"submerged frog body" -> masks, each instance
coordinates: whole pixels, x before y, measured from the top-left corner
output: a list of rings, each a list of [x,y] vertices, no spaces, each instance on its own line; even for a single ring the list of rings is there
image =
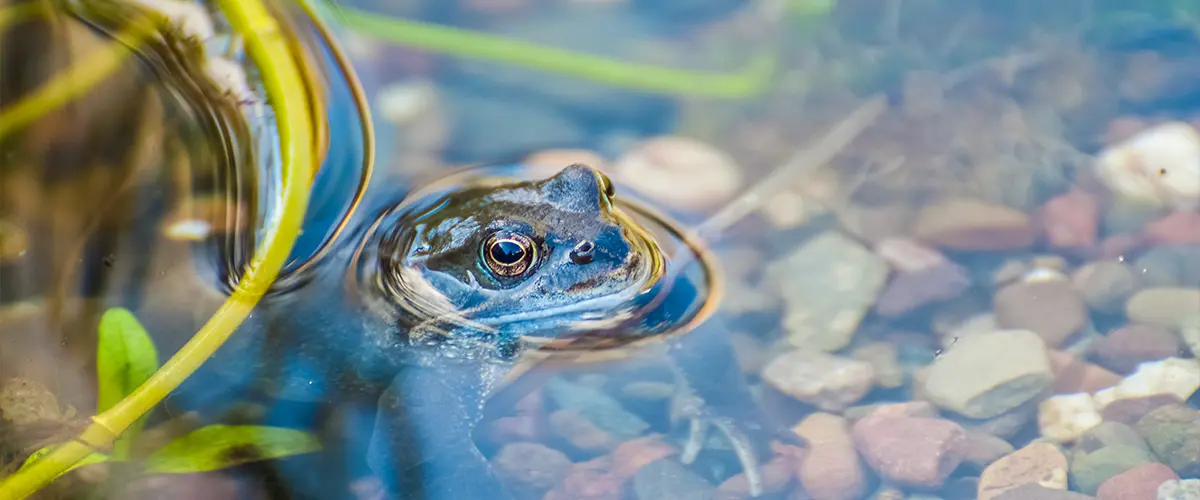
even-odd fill
[[[694,320],[707,303],[705,284],[667,271],[672,265],[653,234],[615,204],[613,186],[601,172],[582,165],[572,165],[543,180],[474,185],[409,198],[376,214],[337,248],[307,279],[267,298],[214,358],[183,387],[175,403],[215,413],[221,403],[264,393],[284,400],[309,402],[303,411],[271,403],[273,425],[329,426],[321,412],[346,404],[378,415],[356,418],[353,433],[372,425],[369,446],[332,435],[342,448],[323,456],[300,457],[292,461],[300,470],[322,469],[322,475],[308,478],[320,490],[373,471],[396,498],[503,498],[500,487],[471,436],[485,403],[525,353],[547,343],[562,342],[625,320],[627,328],[607,330],[608,339],[618,344],[654,337]],[[711,344],[709,349],[674,350],[675,358],[690,359],[683,368],[693,391],[744,414],[752,404],[744,391],[730,390],[730,378],[740,376],[724,343]],[[152,300],[139,313],[153,330],[196,327],[176,324],[183,315],[158,312]],[[322,499],[340,494],[323,491]]]

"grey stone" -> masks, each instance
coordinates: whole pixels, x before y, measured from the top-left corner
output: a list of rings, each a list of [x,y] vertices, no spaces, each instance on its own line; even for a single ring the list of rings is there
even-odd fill
[[[683,500],[709,500],[715,498],[716,490],[712,485],[673,458],[655,460],[637,471],[632,480],[633,491],[637,500],[656,500],[669,498]]]
[[[863,317],[873,304],[886,283],[889,268],[882,259],[859,243],[837,232],[832,231],[818,235],[779,261],[771,264],[766,272],[770,285],[778,290],[785,302],[784,323],[790,344],[801,348],[835,352],[849,345]]]
[[[986,419],[1005,413],[1043,394],[1051,385],[1053,378],[1046,345],[1038,334],[1025,330],[1001,330],[965,336],[947,350],[930,365],[923,390],[931,401],[941,407],[973,419]]]
[[[560,378],[552,378],[546,382],[543,389],[545,394],[558,408],[576,412],[588,419],[597,427],[620,439],[625,440],[641,436],[650,427],[648,423],[634,414],[626,410],[614,399],[599,390],[570,382]]]

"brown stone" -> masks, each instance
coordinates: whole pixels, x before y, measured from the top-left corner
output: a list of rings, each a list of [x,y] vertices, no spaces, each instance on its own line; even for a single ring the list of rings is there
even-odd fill
[[[842,417],[826,413],[815,413],[806,418],[793,429],[795,433],[806,440],[809,446],[806,456],[800,461],[796,473],[805,492],[814,500],[853,500],[861,497],[865,492],[867,477],[855,448],[849,423]]]
[[[1025,485],[1038,485],[1056,489],[1065,489],[1067,485],[1069,466],[1066,457],[1058,447],[1049,443],[1035,442],[995,461],[982,472],[978,494],[978,500],[995,500],[1005,493]]]
[[[912,233],[919,240],[939,247],[968,251],[987,251],[1028,248],[1035,240],[1037,231],[1029,216],[1021,211],[1008,207],[971,199],[953,199],[927,206],[917,214]]]
[[[1040,335],[1050,347],[1059,347],[1084,327],[1088,318],[1087,308],[1082,298],[1068,280],[1051,280],[1047,281],[1021,282],[1006,286],[996,293],[993,303],[997,323],[1001,328],[1030,330]]]
[[[674,455],[677,450],[671,445],[662,441],[659,436],[647,436],[622,443],[612,452],[613,462],[612,472],[621,480],[626,480],[633,477],[639,469],[654,461]]]
[[[609,455],[589,461],[573,465],[561,482],[544,496],[542,500],[621,500],[623,482],[610,471],[614,461]]]
[[[1131,426],[1136,425],[1141,418],[1151,411],[1161,406],[1179,404],[1183,402],[1175,396],[1170,394],[1157,394],[1155,395],[1133,398],[1119,399],[1110,403],[1102,409],[1101,413],[1103,420],[1123,423]]]

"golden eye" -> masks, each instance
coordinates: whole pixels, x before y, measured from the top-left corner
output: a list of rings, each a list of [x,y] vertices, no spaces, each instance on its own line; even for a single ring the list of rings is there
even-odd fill
[[[491,236],[485,242],[481,250],[485,261],[489,269],[498,276],[505,277],[513,277],[521,275],[530,269],[537,260],[537,248],[528,237],[518,234],[503,233]]]

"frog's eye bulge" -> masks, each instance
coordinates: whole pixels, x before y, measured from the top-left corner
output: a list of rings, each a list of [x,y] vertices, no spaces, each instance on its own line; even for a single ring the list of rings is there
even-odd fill
[[[487,238],[481,248],[483,259],[488,269],[498,277],[509,278],[521,276],[534,267],[538,259],[538,253],[536,245],[526,236],[516,233],[500,232]]]

